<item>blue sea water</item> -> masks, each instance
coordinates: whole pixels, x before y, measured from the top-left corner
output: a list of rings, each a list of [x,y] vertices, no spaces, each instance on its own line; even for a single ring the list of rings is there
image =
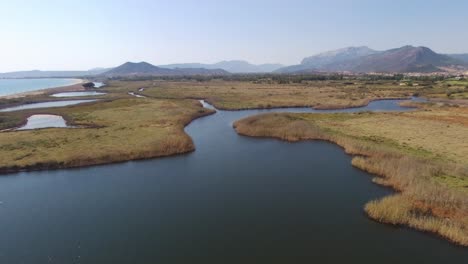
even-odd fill
[[[14,94],[32,91],[50,88],[65,86],[74,84],[82,81],[78,79],[71,79],[49,78],[43,78],[41,79],[0,79],[0,96],[12,95]]]

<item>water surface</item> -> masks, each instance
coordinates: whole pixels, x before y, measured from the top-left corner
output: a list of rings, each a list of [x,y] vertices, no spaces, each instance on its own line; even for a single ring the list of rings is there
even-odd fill
[[[67,127],[67,126],[66,122],[62,116],[54,115],[45,115],[42,114],[38,115],[33,115],[27,118],[27,123],[23,126],[18,128],[17,130],[27,130],[45,128],[62,128]]]
[[[87,100],[73,100],[61,101],[45,102],[37,103],[25,104],[13,107],[6,108],[0,109],[0,112],[8,112],[24,110],[30,109],[49,108],[68,106],[84,103],[97,101],[98,100],[89,99]]]
[[[89,96],[95,96],[104,95],[107,93],[92,91],[82,91],[80,92],[67,92],[57,93],[50,95],[53,97],[72,97]]]
[[[72,85],[82,81],[78,79],[71,79],[49,78],[42,78],[40,79],[0,79],[0,96],[12,95],[14,94],[27,92],[50,88],[65,86]]]
[[[128,92],[129,95],[139,98],[145,98],[145,96],[138,94],[137,94],[133,92]]]
[[[104,84],[106,83],[100,82],[93,82],[94,84],[94,88],[100,88],[106,85]]]
[[[390,190],[371,183],[371,175],[351,166],[351,158],[337,145],[320,141],[291,143],[270,139],[257,139],[237,135],[231,126],[234,121],[253,114],[269,112],[311,112],[306,107],[274,110],[224,111],[193,121],[185,130],[193,139],[197,148],[195,152],[180,156],[76,169],[18,173],[0,178],[0,263],[165,263],[349,263],[468,263],[468,252],[432,235],[403,228],[397,228],[371,221],[363,214],[363,206],[369,200],[390,194]],[[360,109],[405,110],[397,105],[380,101]]]

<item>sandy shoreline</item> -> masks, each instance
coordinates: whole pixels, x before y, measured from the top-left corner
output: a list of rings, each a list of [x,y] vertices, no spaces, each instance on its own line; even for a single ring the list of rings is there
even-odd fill
[[[48,93],[65,92],[78,91],[82,91],[86,89],[81,85],[87,81],[88,80],[82,79],[76,79],[75,83],[69,85],[42,89],[31,91],[19,93],[8,95],[0,96],[0,99],[9,99],[20,98],[28,96],[32,96],[44,94]]]

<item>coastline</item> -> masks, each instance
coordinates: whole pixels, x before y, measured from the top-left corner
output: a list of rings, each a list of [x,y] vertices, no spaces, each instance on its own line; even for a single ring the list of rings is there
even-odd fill
[[[86,79],[73,78],[70,80],[75,80],[73,83],[63,86],[52,87],[35,90],[24,92],[17,93],[8,95],[4,95],[0,96],[0,99],[13,99],[22,98],[27,96],[31,96],[42,95],[48,93],[64,92],[79,91],[85,90],[85,89],[81,84],[85,83]]]

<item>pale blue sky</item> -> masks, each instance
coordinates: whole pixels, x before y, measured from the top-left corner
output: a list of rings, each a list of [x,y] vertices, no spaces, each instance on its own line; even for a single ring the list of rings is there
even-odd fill
[[[46,70],[68,70],[115,66],[126,61],[147,61],[154,64],[161,64],[181,62],[212,62],[231,59],[244,59],[254,63],[273,63],[296,64],[304,57],[323,51],[349,46],[365,45],[380,50],[402,46],[407,44],[428,46],[438,52],[449,53],[468,53],[468,1],[394,0],[390,1],[352,0],[319,0],[315,1],[297,0],[261,1],[247,0],[225,1],[195,0],[191,1],[109,0],[44,0],[16,1],[0,0],[0,72],[37,69]]]

